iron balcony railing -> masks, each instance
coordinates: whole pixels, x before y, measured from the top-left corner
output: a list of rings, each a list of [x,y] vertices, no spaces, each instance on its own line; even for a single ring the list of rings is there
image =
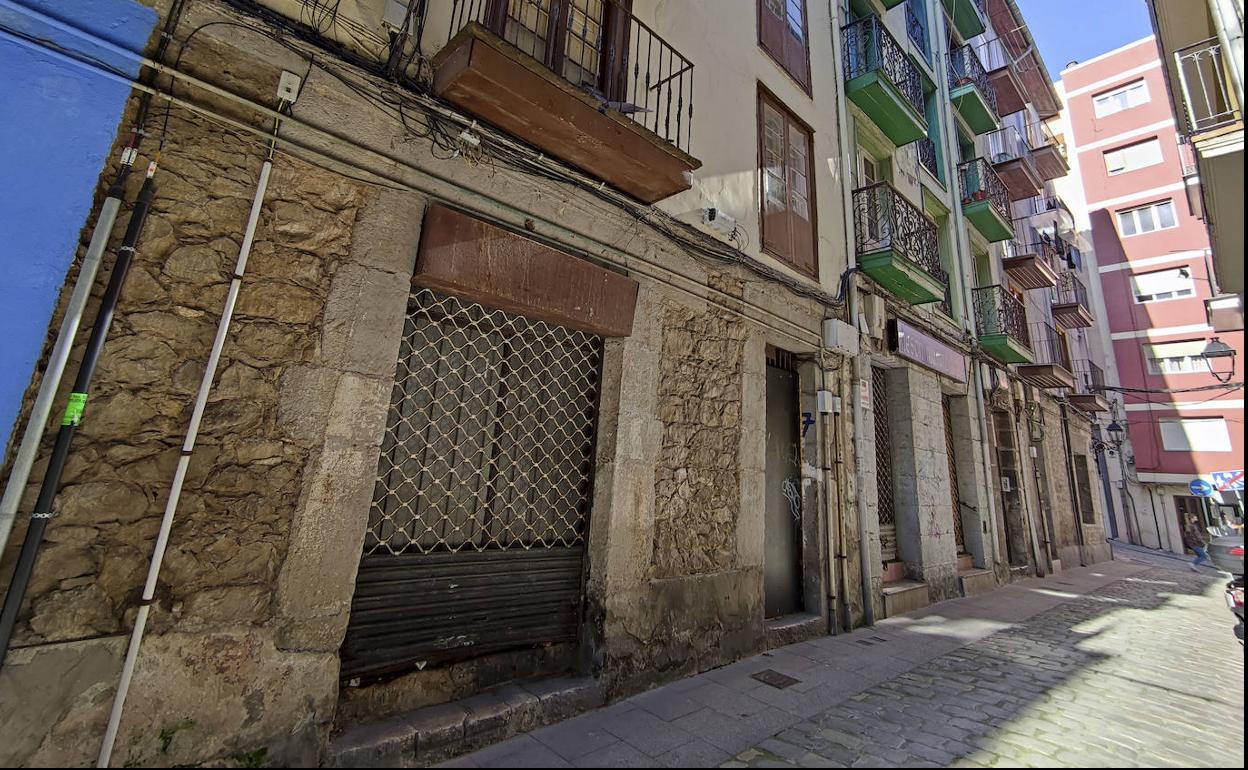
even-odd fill
[[[919,115],[925,114],[922,83],[919,71],[914,63],[888,31],[878,16],[869,15],[842,27],[844,50],[844,67],[847,80],[878,70],[898,89],[905,99]]]
[[[998,115],[998,109],[995,91],[982,64],[970,45],[964,45],[949,51],[948,62],[949,88],[954,89],[972,83],[982,94],[994,115]]]
[[[563,79],[602,101],[604,107],[623,115],[682,150],[689,151],[693,110],[693,64],[618,0],[601,0],[588,4],[565,0],[453,0],[451,18],[450,37],[472,22],[479,23]]]
[[[1065,339],[1049,322],[1039,322],[1029,325],[1029,343],[1034,355],[1033,362],[1037,365],[1058,365],[1070,372],[1071,362]]]
[[[995,164],[1006,162],[1030,156],[1032,149],[1026,137],[1015,126],[1009,125],[987,134],[987,143],[990,160]]]
[[[1079,278],[1072,272],[1067,271],[1060,275],[1053,305],[1077,305],[1085,309],[1091,309],[1087,289]],[[1065,256],[1069,260],[1069,253]]]
[[[1025,126],[1027,144],[1031,150],[1038,150],[1046,146],[1052,146],[1064,160],[1068,160],[1065,144],[1057,139],[1044,121],[1035,121]]]
[[[919,162],[925,168],[934,176],[938,179],[943,179],[940,169],[940,165],[935,143],[931,138],[924,138],[919,140],[916,144]]]
[[[1177,50],[1174,54],[1185,108],[1184,116],[1189,134],[1199,133],[1241,120],[1241,111],[1229,86],[1221,43],[1216,37]]]
[[[1075,393],[1082,395],[1104,395],[1105,383],[1104,372],[1098,365],[1087,359],[1074,360],[1073,371],[1076,376]]]
[[[926,58],[930,56],[930,51],[926,27],[916,12],[913,3],[907,2],[905,6],[906,25],[909,38],[920,50]]]
[[[1004,334],[1026,345],[1030,345],[1030,337],[1026,321],[1026,310],[1022,303],[1000,284],[973,289],[973,297],[976,326],[981,337]]]
[[[938,235],[935,223],[887,182],[879,182],[854,191],[854,207],[856,250],[861,255],[890,249],[918,266],[943,284],[948,284],[948,277],[940,262]]]
[[[1008,191],[997,173],[983,157],[960,164],[958,170],[962,205],[969,205],[986,199],[1004,220],[1009,222],[1012,218]]]
[[[1013,60],[999,38],[991,38],[980,42],[973,47],[976,55],[986,71],[992,72],[1005,67],[1013,65]]]
[[[1013,203],[1018,214],[1016,220],[1028,219],[1034,216],[1047,215],[1052,215],[1056,224],[1061,225],[1062,230],[1069,232],[1074,230],[1074,219],[1073,214],[1062,198],[1056,195],[1039,195]]]
[[[1004,242],[1003,258],[1034,256],[1046,262],[1056,272],[1059,268],[1065,266],[1065,257],[1059,253],[1061,247],[1052,235],[1033,230],[1017,238]]]

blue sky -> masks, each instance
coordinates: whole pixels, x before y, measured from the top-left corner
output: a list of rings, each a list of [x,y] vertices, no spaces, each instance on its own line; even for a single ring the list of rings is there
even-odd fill
[[[1060,79],[1060,71],[1072,60],[1084,61],[1146,36],[1152,32],[1145,0],[1017,0],[1029,28],[1040,49],[1050,74],[1054,80]]]

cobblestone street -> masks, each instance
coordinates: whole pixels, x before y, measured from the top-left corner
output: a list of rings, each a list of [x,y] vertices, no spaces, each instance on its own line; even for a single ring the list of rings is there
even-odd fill
[[[1243,766],[1244,698],[1243,650],[1234,637],[1221,595],[1222,578],[1214,573],[1119,561],[1017,584],[979,598],[950,602],[855,633],[801,643],[672,684],[554,726],[522,735],[448,764],[455,766],[899,766]],[[793,679],[779,689],[752,676],[767,669]]]

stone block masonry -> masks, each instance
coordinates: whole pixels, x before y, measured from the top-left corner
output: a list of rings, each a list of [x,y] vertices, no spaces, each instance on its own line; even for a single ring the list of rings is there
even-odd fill
[[[594,676],[610,698],[760,651],[768,644],[762,614],[761,492],[764,350],[769,343],[810,356],[827,309],[735,265],[707,266],[661,235],[585,192],[504,169],[486,169],[435,155],[396,120],[316,68],[293,110],[296,118],[326,126],[351,116],[353,134],[453,181],[441,200],[523,229],[525,206],[686,277],[678,289],[638,272],[640,288],[633,334],[605,341],[581,643],[495,654],[358,687],[340,681],[338,652],[347,626],[424,213],[433,195],[279,147],[249,266],[185,487],[114,757],[128,766],[232,762],[316,765],[334,731],[540,675]],[[155,204],[105,350],[8,665],[0,673],[0,759],[10,764],[83,766],[94,759],[190,411],[226,293],[264,150],[257,138],[175,106],[169,113]],[[183,29],[202,28],[182,58],[182,68],[266,105],[281,70],[306,71],[306,59],[269,39],[217,21],[241,21],[218,4],[188,3]],[[805,343],[744,319],[738,311],[750,302],[809,331]],[[179,87],[179,95],[258,126],[265,120],[195,89]],[[810,477],[810,516],[820,515],[821,479]],[[714,303],[698,296],[697,286],[714,286]],[[824,585],[811,584],[807,596],[827,597]],[[808,601],[816,622],[824,608]]]

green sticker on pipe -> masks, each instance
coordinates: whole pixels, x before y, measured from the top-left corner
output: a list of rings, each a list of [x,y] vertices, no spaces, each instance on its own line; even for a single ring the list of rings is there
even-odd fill
[[[88,395],[87,393],[79,392],[73,392],[70,395],[61,423],[62,426],[78,426],[81,421]]]

